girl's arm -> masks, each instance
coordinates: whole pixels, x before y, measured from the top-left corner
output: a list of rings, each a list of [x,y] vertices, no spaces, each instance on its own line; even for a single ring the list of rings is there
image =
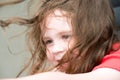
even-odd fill
[[[120,80],[120,72],[114,69],[108,68],[101,68],[97,69],[91,72],[82,74],[75,74],[71,76],[72,78],[72,80]]]
[[[97,69],[91,72],[82,74],[67,74],[59,72],[47,72],[34,75],[20,78],[12,79],[0,79],[3,80],[120,80],[120,72],[116,70],[108,68],[101,68]]]
[[[41,73],[34,75],[20,78],[12,79],[2,79],[5,80],[120,80],[120,50],[119,50],[115,52],[105,56],[103,59],[102,63],[94,68],[93,71],[89,72],[90,73],[78,74],[67,74],[60,72],[49,72]]]

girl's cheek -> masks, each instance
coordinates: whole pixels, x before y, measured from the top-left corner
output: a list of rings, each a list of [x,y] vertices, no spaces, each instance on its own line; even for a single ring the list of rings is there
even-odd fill
[[[53,58],[53,56],[50,52],[50,51],[47,50],[46,53],[48,59],[50,62]]]

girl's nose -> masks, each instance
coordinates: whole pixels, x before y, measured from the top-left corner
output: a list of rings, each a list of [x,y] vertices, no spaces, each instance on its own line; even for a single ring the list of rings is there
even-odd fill
[[[64,53],[66,49],[65,47],[66,45],[62,43],[55,43],[52,48],[52,53],[55,54]]]

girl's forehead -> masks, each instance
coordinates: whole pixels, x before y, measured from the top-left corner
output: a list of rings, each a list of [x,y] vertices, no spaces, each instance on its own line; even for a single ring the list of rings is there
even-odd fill
[[[70,19],[65,16],[61,13],[62,12],[58,10],[54,12],[55,13],[50,15],[46,18],[45,29],[45,33],[49,33],[53,32],[57,33],[55,32],[61,32],[59,33],[64,32],[68,32],[72,31],[71,22],[70,24]]]
[[[47,19],[46,24],[46,28],[49,29],[59,28],[57,27],[65,29],[68,28],[66,29],[70,28],[71,28],[70,20],[65,17],[61,17],[53,16],[49,16]]]
[[[52,11],[46,15],[46,22],[50,20],[49,19],[53,17],[57,19],[67,19],[68,17],[67,18],[68,14],[66,11],[65,11],[58,9]]]
[[[64,23],[69,24],[71,24],[71,18],[69,18],[66,16],[66,12],[58,9],[59,10],[56,10],[48,15],[47,16],[45,22],[46,27],[51,23],[57,24],[56,25],[56,26],[60,24],[61,26],[61,24],[66,24]],[[63,25],[63,26],[64,26],[65,25]]]
[[[59,9],[57,9],[53,11],[50,15],[56,16],[54,15],[59,16],[64,16],[62,15],[67,14],[67,12]]]
[[[45,18],[43,23],[43,27],[42,31],[45,35],[46,31],[53,29],[54,29],[58,30],[56,29],[61,30],[63,29],[64,30],[70,30],[71,32],[72,28],[71,21],[71,17],[67,17],[68,15],[66,14],[68,13],[62,10],[56,9],[58,10],[54,10],[54,11],[49,13]],[[67,16],[66,17],[66,15],[67,15]],[[60,29],[59,29],[59,28],[60,28]]]

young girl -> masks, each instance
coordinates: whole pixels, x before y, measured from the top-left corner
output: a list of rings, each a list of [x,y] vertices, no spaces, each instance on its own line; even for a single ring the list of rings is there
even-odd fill
[[[7,20],[7,22],[1,21],[1,26],[4,27],[10,24],[11,23],[17,23],[25,25],[25,24],[30,25],[31,34],[30,32],[27,39],[32,43],[30,47],[30,49],[32,57],[29,64],[33,64],[31,69],[30,74],[36,74],[26,77],[19,78],[13,79],[2,79],[5,80],[120,80],[120,47],[119,39],[117,34],[117,27],[115,26],[113,10],[112,9],[109,0],[56,0],[45,0],[41,6],[35,17],[29,20],[25,19],[17,18]],[[45,73],[40,73],[40,72],[44,72]]]

